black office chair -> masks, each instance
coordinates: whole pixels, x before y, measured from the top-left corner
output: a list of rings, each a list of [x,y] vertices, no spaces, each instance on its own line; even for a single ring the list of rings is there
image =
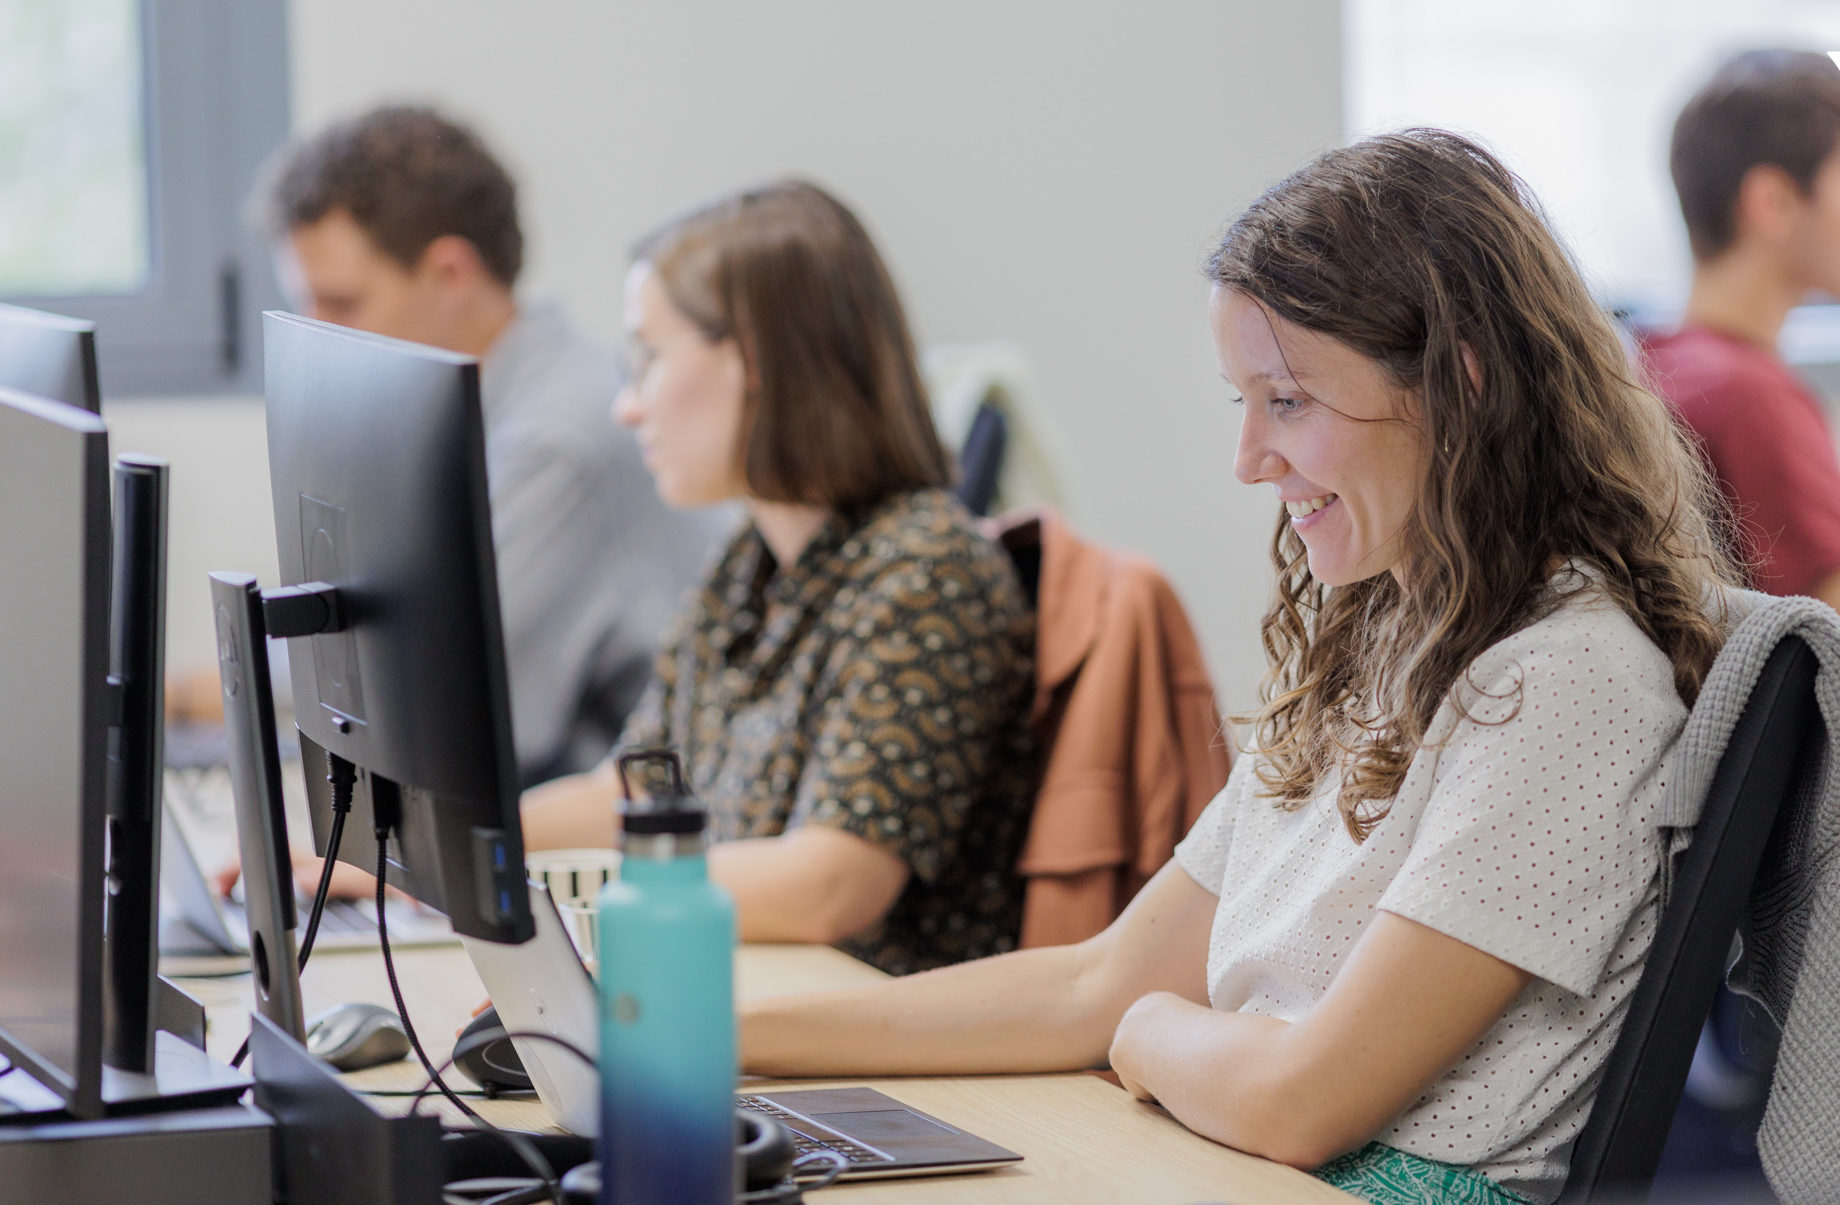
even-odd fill
[[[1561,1203],[1646,1200],[1692,1060],[1694,1049],[1724,972],[1726,958],[1783,801],[1815,739],[1825,738],[1814,693],[1817,659],[1801,638],[1787,635],[1771,653],[1719,761],[1691,843],[1680,859],[1672,891],[1618,1041],[1610,1056],[1590,1116],[1575,1145]]]
[[[974,516],[986,516],[994,499],[1005,456],[1007,441],[1007,419],[989,395],[979,404],[959,455],[960,478],[955,493]]]

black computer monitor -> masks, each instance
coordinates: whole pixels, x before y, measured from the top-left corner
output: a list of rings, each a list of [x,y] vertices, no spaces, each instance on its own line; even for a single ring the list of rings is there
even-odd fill
[[[72,405],[100,414],[100,400],[94,323],[22,307],[0,304],[0,386]]]
[[[285,588],[323,582],[337,588],[343,625],[337,631],[289,639],[295,709],[316,844],[323,855],[331,821],[328,755],[344,758],[358,769],[351,814],[338,859],[375,871],[374,825],[388,825],[388,878],[408,893],[447,914],[457,932],[487,940],[521,942],[534,933],[524,878],[518,790],[489,507],[477,361],[469,357],[271,311],[264,318],[268,444],[282,582]]]
[[[169,465],[155,458],[124,454],[115,462],[109,644],[110,685],[117,696],[109,741],[106,860],[109,889],[105,921],[107,1065],[131,1072],[154,1071],[156,1020],[159,886],[163,802],[164,740],[164,657]]]

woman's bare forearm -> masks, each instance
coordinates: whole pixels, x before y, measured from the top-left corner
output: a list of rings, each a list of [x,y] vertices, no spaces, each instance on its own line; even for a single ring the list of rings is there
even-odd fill
[[[752,1001],[742,1007],[739,1018],[743,1071],[762,1075],[957,1074],[1073,1070],[1102,1062],[1118,1018],[1092,1006],[1087,982],[1093,957],[1090,945],[1030,949],[847,990]]]
[[[802,826],[776,837],[745,839],[714,843],[708,850],[709,877],[729,892],[735,901],[739,937],[741,941],[835,943],[878,924],[898,898],[910,875],[900,858],[852,834],[819,826]]]
[[[1121,1016],[1143,994],[1167,990],[1194,1002],[1206,1002],[1205,952],[1216,899],[1173,864],[1160,871],[1104,933],[1077,945],[1029,949],[846,991],[757,1001],[743,1007],[740,1018],[743,1068],[751,1073],[784,1075],[963,1074],[1076,1070],[1102,1064]]]

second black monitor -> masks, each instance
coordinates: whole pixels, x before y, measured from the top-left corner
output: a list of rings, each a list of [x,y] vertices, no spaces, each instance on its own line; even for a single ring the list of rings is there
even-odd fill
[[[284,587],[323,582],[339,589],[342,630],[289,640],[289,660],[315,834],[322,853],[329,826],[328,756],[343,757],[358,768],[354,803],[338,858],[370,871],[377,867],[373,823],[380,817],[394,828],[388,846],[389,881],[448,915],[456,931],[487,940],[522,941],[532,934],[518,818],[518,789],[488,496],[477,362],[468,357],[284,314],[269,313],[264,327],[268,436],[277,538]]]

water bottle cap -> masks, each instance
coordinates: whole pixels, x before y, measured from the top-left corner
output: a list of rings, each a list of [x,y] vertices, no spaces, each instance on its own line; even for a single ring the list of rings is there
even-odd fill
[[[622,809],[624,831],[634,835],[689,835],[701,833],[706,825],[706,812],[689,793],[684,783],[681,760],[676,751],[668,748],[644,748],[622,752],[615,760],[626,802]],[[634,791],[629,776],[629,768],[635,766],[663,767],[668,775],[665,781],[648,783],[644,798]]]

